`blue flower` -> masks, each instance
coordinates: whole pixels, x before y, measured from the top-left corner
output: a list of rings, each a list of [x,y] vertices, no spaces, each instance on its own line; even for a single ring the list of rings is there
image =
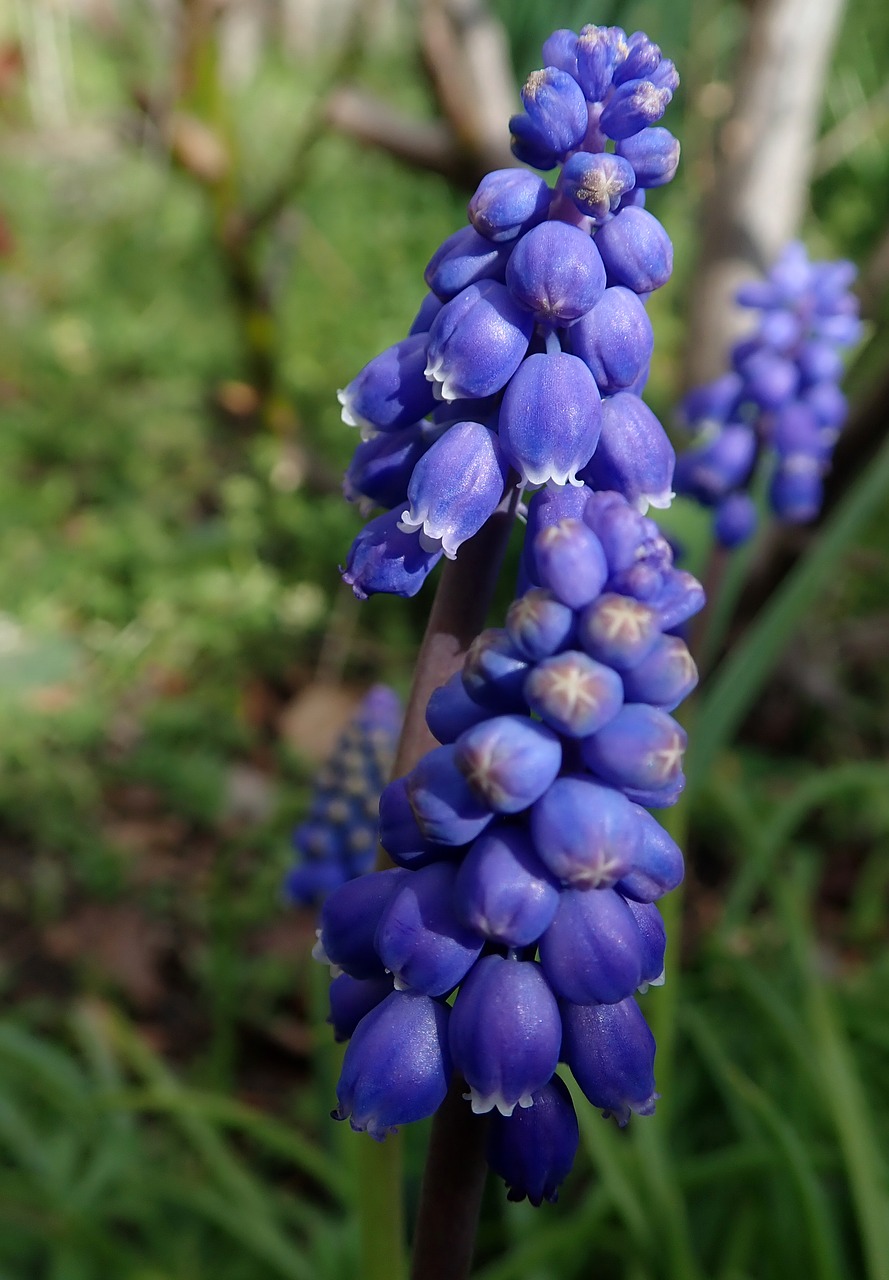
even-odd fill
[[[507,1184],[509,1201],[520,1201],[526,1198],[537,1208],[545,1200],[553,1203],[557,1200],[559,1187],[570,1171],[579,1143],[578,1123],[571,1097],[563,1081],[555,1075],[542,1089],[532,1095],[531,1107],[515,1109],[509,1118],[495,1111],[489,1122],[486,1153],[488,1165]]]

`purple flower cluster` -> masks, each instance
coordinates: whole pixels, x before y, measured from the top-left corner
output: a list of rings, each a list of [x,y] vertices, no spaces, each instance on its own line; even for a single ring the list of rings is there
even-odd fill
[[[329,759],[313,780],[309,814],[293,833],[292,841],[297,860],[285,878],[283,890],[288,901],[306,906],[316,902],[343,883],[372,870],[378,841],[378,799],[390,776],[402,720],[402,708],[396,693],[385,685],[375,685],[367,692]]]
[[[841,349],[857,342],[860,332],[857,297],[849,291],[857,270],[849,261],[811,262],[802,243],[794,242],[785,247],[766,279],[746,285],[738,292],[736,302],[759,313],[753,334],[733,347],[731,372],[688,395],[683,406],[685,418],[701,440],[678,459],[675,478],[676,489],[715,510],[715,534],[722,546],[733,547],[745,542],[756,528],[757,513],[748,488],[764,451],[772,455],[769,497],[772,510],[782,522],[800,523],[815,519],[821,507],[823,478],[848,409],[846,399],[838,385],[843,373]]]
[[[522,91],[524,110],[511,120],[515,156],[539,169],[561,168],[553,188],[537,174],[513,168],[488,173],[468,204],[469,223],[439,246],[425,270],[428,293],[408,336],[377,356],[339,393],[344,421],[363,432],[345,480],[346,497],[385,509],[357,535],[343,575],[360,599],[378,591],[413,596],[442,555],[452,557],[497,509],[509,478],[531,488],[553,483],[615,489],[642,510],[671,502],[674,454],[661,425],[642,400],[654,338],[644,304],[649,294],[666,283],[672,271],[672,244],[660,223],[644,207],[646,190],[672,180],[680,146],[669,131],[657,125],[679,82],[675,67],[644,34],[588,25],[579,33],[558,30],[544,45],[545,69],[532,73]]]
[[[669,714],[696,684],[696,668],[677,629],[704,604],[697,580],[673,567],[671,550],[654,525],[619,493],[546,485],[530,503],[524,572],[530,586],[510,607],[504,628],[485,631],[475,640],[460,672],[430,698],[426,721],[441,745],[383,791],[379,835],[395,867],[341,886],[323,905],[316,956],[341,970],[331,987],[332,1020],[339,1038],[350,1038],[337,1091],[337,1117],[380,1139],[394,1127],[431,1114],[442,1103],[454,1071],[465,1081],[474,1113],[491,1113],[487,1159],[517,1199],[553,1200],[574,1159],[579,1131],[570,1095],[555,1069],[564,1061],[589,1101],[624,1125],[632,1112],[649,1115],[655,1107],[654,1042],[634,995],[663,980],[665,934],[655,900],[678,884],[684,872],[681,851],[647,809],[672,805],[683,788],[684,731]]]

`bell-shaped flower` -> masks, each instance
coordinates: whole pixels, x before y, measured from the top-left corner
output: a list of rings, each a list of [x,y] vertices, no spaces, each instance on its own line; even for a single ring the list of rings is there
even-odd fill
[[[588,119],[585,99],[582,91],[572,76],[554,67],[548,67],[530,74],[521,91],[525,114],[515,115],[509,121],[513,151],[517,158],[535,168],[549,169],[581,142],[586,131]]]
[[[640,841],[631,868],[620,878],[615,887],[625,897],[644,903],[653,902],[680,884],[684,874],[684,865],[682,853],[677,844],[656,819],[643,808],[632,805]]]
[[[413,424],[430,412],[435,404],[434,394],[425,376],[427,339],[425,334],[419,333],[393,345],[371,360],[349,384],[337,393],[342,409],[342,420],[349,426],[368,427],[382,431],[390,431]]]
[[[540,940],[540,963],[549,984],[556,995],[577,1004],[616,1003],[632,995],[642,980],[644,945],[636,920],[625,899],[613,889],[572,888],[562,890],[558,911],[552,923]]]
[[[481,235],[470,225],[450,235],[438,249],[428,263],[424,275],[427,286],[438,297],[444,301],[451,300],[470,285],[488,279],[502,280],[510,247],[499,245]]]
[[[453,674],[445,684],[434,691],[430,697],[426,710],[426,722],[434,737],[442,744],[451,744],[466,730],[488,718],[490,712],[470,697],[463,682],[462,674],[459,670]]]
[[[801,397],[802,401],[814,414],[819,423],[824,427],[839,428],[844,422],[848,412],[848,402],[846,397],[835,383],[827,382],[819,382],[806,389]]]
[[[745,379],[745,396],[766,411],[778,409],[796,395],[799,383],[799,374],[795,362],[765,349],[756,348],[749,354],[745,353],[736,360],[736,367]]]
[[[434,293],[428,292],[418,310],[409,330],[409,336],[428,333],[432,322],[444,304],[442,300]]]
[[[809,404],[802,402],[791,402],[776,413],[771,426],[770,442],[781,458],[787,458],[796,454],[805,454],[819,461],[829,461],[836,433],[822,426]]]
[[[720,501],[715,510],[714,521],[714,533],[718,542],[727,549],[732,549],[746,542],[752,535],[757,527],[758,515],[756,504],[748,493],[740,491],[728,495]]]
[[[496,1112],[490,1119],[486,1142],[486,1156],[489,1166],[508,1186],[508,1200],[518,1202],[526,1198],[535,1208],[545,1200],[554,1204],[558,1198],[558,1189],[571,1170],[579,1142],[578,1122],[569,1091],[559,1076],[554,1076],[541,1090],[533,1094],[531,1107],[516,1109],[509,1118]]]
[[[519,367],[527,351],[535,321],[529,312],[518,304],[504,285],[490,280],[478,285],[471,285],[445,306],[434,320],[429,332],[425,376],[443,400],[470,399],[490,396],[502,389]]]
[[[532,670],[525,683],[525,696],[531,710],[557,732],[572,738],[584,738],[595,732],[617,714],[623,702],[623,686],[620,676],[611,668],[592,659],[582,652],[569,650],[539,661]]]
[[[450,559],[454,559],[460,545],[477,533],[497,508],[503,493],[508,468],[496,436],[479,422],[462,422],[451,427],[421,456],[411,475],[407,490],[408,509],[403,512],[399,527],[406,533],[419,532],[420,544],[425,551],[442,551]]]
[[[406,785],[408,797],[421,831],[427,839],[449,846],[465,845],[475,839],[488,824],[493,816],[491,808],[480,801],[475,791],[471,789],[455,763],[455,746],[449,745],[435,749],[422,758],[408,776]]]
[[[608,566],[601,543],[588,526],[581,519],[563,519],[542,529],[534,539],[533,551],[537,575],[543,586],[548,589],[564,604],[576,611],[597,598],[608,577]]]
[[[596,448],[601,427],[601,402],[596,382],[584,363],[575,356],[560,353],[532,355],[523,363],[506,388],[499,417],[500,439],[507,457],[518,472],[523,484],[542,485],[551,480],[556,484],[580,485],[577,474],[587,463]]]
[[[631,597],[609,592],[602,595],[585,609],[578,620],[578,636],[582,647],[591,657],[620,671],[629,670],[643,660],[655,645],[661,630],[658,614],[654,608]]]
[[[401,1125],[433,1115],[446,1096],[452,1070],[448,1042],[449,1006],[421,994],[395,991],[372,1010],[360,1021],[347,1047],[337,1088],[338,1108],[332,1114],[335,1119],[349,1119],[353,1129],[381,1140]]]
[[[682,763],[688,737],[682,727],[665,712],[643,703],[625,703],[619,712],[598,732],[584,740],[582,747],[583,759],[587,766],[606,782],[626,790],[640,804],[659,807],[673,803],[684,784]]]
[[[681,637],[672,635],[662,635],[651,650],[639,664],[623,674],[624,697],[628,703],[647,703],[667,711],[673,710],[695,687],[698,681],[698,671],[687,645]]]
[[[397,990],[412,989],[431,996],[444,996],[458,985],[480,953],[484,940],[479,933],[462,922],[455,912],[454,890],[457,868],[449,862],[436,862],[409,874],[397,888],[380,919],[375,936],[376,950],[386,970],[392,973]]]
[[[332,980],[329,989],[330,1015],[327,1020],[333,1027],[335,1040],[340,1043],[349,1039],[364,1016],[384,1000],[393,990],[393,982],[389,975],[365,979],[356,979],[343,972]]]
[[[443,429],[423,421],[397,431],[376,434],[358,444],[344,476],[343,487],[344,495],[350,503],[362,499],[388,510],[405,501],[408,486],[414,467]]]
[[[635,187],[636,179],[632,165],[620,156],[606,152],[591,154],[585,151],[574,153],[566,162],[560,174],[558,187],[595,226],[600,226],[619,209],[622,199]]]
[[[577,66],[577,79],[588,101],[599,102],[603,100],[611,87],[616,70],[626,58],[628,51],[627,39],[624,31],[617,27],[607,27],[588,24],[581,29],[575,47]]]
[[[562,221],[547,221],[533,228],[518,241],[509,259],[506,272],[506,284],[513,296],[532,313],[537,322],[552,327],[570,326],[595,305],[605,290],[605,271],[595,243],[587,233]]]
[[[544,220],[547,216],[552,198],[552,192],[545,180],[524,170],[510,168],[491,171],[482,180],[469,203],[468,214],[470,221],[477,232],[490,241],[497,242],[512,241]]]
[[[807,455],[797,454],[784,459],[775,471],[770,484],[769,495],[771,506],[778,518],[789,523],[805,523],[815,519],[821,507],[823,496],[823,486],[820,463]]]
[[[755,462],[757,451],[757,437],[752,427],[745,423],[731,423],[719,430],[713,439],[681,455],[677,461],[675,479],[677,491],[694,496],[703,503],[712,504],[729,492],[747,482]]]
[[[554,919],[560,896],[558,883],[538,858],[525,828],[517,825],[497,824],[489,828],[474,842],[459,868],[454,891],[456,910],[462,920],[487,938],[508,947],[524,947],[534,944]]]
[[[642,188],[658,187],[671,181],[677,171],[680,155],[680,142],[664,127],[651,127],[619,141],[616,146],[616,155],[628,161],[634,172],[636,185]]]
[[[558,775],[562,760],[562,751],[558,737],[547,727],[523,716],[494,716],[465,731],[455,742],[454,760],[474,793],[491,809],[499,813],[517,813],[527,808],[542,795]]]
[[[661,423],[639,397],[627,392],[620,392],[602,401],[601,433],[596,451],[584,471],[584,480],[594,488],[619,492],[643,513],[651,505],[657,508],[668,508],[674,496],[672,485],[675,462],[675,453]]]
[[[622,285],[639,294],[647,294],[666,284],[672,272],[673,258],[672,243],[658,220],[642,208],[630,206],[624,209],[600,228],[594,239],[606,269],[608,286]]]
[[[524,680],[529,666],[528,661],[515,646],[504,629],[490,627],[476,637],[467,652],[462,673],[464,687],[471,698],[491,712],[527,711],[523,693]]]
[[[523,656],[532,661],[538,661],[555,653],[569,644],[573,638],[575,618],[573,610],[544,588],[537,587],[529,590],[511,604],[507,613],[505,630],[510,639]]]
[[[442,551],[428,551],[421,547],[418,534],[406,534],[398,527],[402,508],[396,508],[371,520],[357,536],[350,549],[342,576],[344,582],[351,587],[356,598],[363,600],[376,593],[385,593],[409,598],[419,591],[428,575],[441,558]]]
[[[454,1066],[468,1082],[473,1113],[484,1114],[496,1108],[502,1115],[511,1115],[515,1106],[530,1107],[533,1095],[551,1079],[559,1059],[561,1028],[557,1003],[537,963],[492,955],[479,959],[460,988],[450,1018],[450,1045]]]
[[[538,856],[553,874],[566,883],[595,889],[611,887],[632,869],[640,846],[641,836],[634,806],[617,790],[600,784],[585,776],[563,776],[558,778],[531,811],[531,834]]]
[[[654,343],[652,326],[644,307],[635,293],[621,286],[614,286],[606,290],[596,306],[571,328],[569,339],[572,353],[582,359],[592,373],[603,396],[627,390],[645,373],[651,358]]]
[[[665,983],[665,954],[667,938],[663,919],[657,907],[652,903],[639,903],[631,899],[624,899],[634,918],[639,932],[642,944],[641,955],[641,976],[639,990],[643,993],[650,986],[659,986]]]
[[[617,140],[625,139],[654,124],[662,117],[673,96],[671,89],[664,85],[658,85],[648,79],[632,79],[621,84],[606,104],[600,119],[600,127],[607,137]]]
[[[373,940],[380,917],[399,886],[409,873],[398,867],[367,874],[345,882],[326,898],[321,908],[318,941],[312,955],[320,961],[334,965],[355,978],[369,978],[382,976],[382,965],[374,947]]]
[[[734,414],[743,391],[744,385],[742,377],[734,369],[708,384],[694,389],[683,398],[680,408],[682,418],[693,429],[705,429],[712,425],[724,425]]]
[[[563,1057],[584,1093],[593,1105],[615,1118],[619,1126],[625,1126],[631,1114],[653,1115],[657,1098],[654,1081],[655,1041],[635,1000],[631,997],[617,1004],[579,1005],[565,1002],[562,1006],[563,1036]]]

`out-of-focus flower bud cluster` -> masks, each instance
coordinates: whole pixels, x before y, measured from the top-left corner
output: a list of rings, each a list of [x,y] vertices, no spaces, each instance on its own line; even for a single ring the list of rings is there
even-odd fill
[[[313,780],[309,813],[294,831],[292,841],[297,860],[284,881],[284,896],[295,904],[312,905],[344,882],[372,870],[378,842],[378,799],[390,776],[402,720],[402,708],[397,694],[385,685],[376,685],[366,694],[335,747],[331,756]]]
[[[730,548],[745,542],[755,529],[758,514],[749,490],[759,462],[766,456],[770,470],[769,503],[777,519],[798,524],[814,519],[820,512],[824,477],[847,412],[847,402],[839,386],[843,373],[842,349],[855,343],[860,335],[857,297],[850,291],[857,269],[848,261],[811,262],[803,245],[795,241],[785,248],[766,279],[746,285],[737,294],[737,303],[759,312],[753,333],[732,348],[732,372],[688,394],[683,405],[684,418],[699,440],[678,459],[675,488],[714,510],[714,530],[719,543]]]

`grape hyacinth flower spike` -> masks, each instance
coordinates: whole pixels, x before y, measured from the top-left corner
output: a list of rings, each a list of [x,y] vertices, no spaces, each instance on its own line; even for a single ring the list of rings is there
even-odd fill
[[[523,169],[499,169],[484,177],[468,204],[467,221],[432,254],[424,276],[429,290],[407,335],[367,364],[340,392],[343,420],[363,433],[344,483],[346,496],[366,513],[383,508],[356,537],[342,571],[359,599],[377,593],[414,596],[443,555],[451,559],[495,512],[508,486],[589,485],[618,491],[641,509],[670,503],[674,454],[662,426],[641,401],[654,341],[644,302],[670,279],[673,250],[665,229],[644,206],[645,192],[671,181],[679,161],[679,142],[659,122],[679,83],[674,66],[644,34],[590,25],[578,32],[558,31],[544,46],[545,68],[531,73],[522,91],[523,110],[510,120],[515,155],[521,162],[556,173],[553,184]]]
[[[767,461],[770,470],[769,505],[777,520],[788,524],[815,520],[821,508],[823,480],[848,409],[839,385],[843,372],[842,349],[855,343],[860,335],[857,298],[850,291],[856,272],[851,262],[811,262],[801,242],[788,244],[764,280],[749,283],[738,291],[735,301],[755,314],[754,332],[731,349],[732,373],[691,392],[683,402],[684,419],[699,439],[678,459],[675,489],[714,511],[714,537],[728,549],[746,542],[756,528],[757,512],[750,490],[757,470]]]

